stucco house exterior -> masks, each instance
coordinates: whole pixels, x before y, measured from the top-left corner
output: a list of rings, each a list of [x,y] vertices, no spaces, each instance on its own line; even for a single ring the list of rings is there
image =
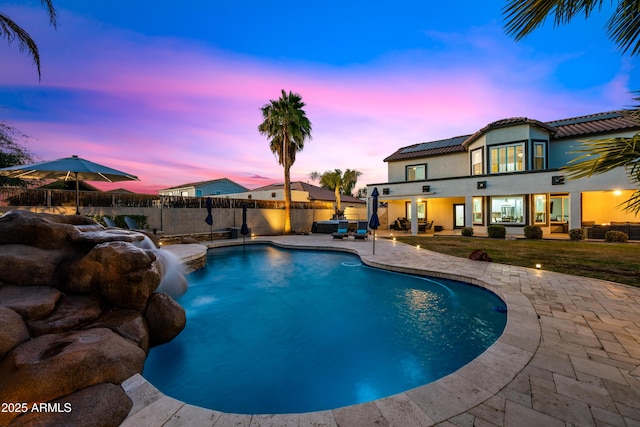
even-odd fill
[[[499,224],[506,226],[507,234],[521,235],[525,225],[539,225],[545,234],[567,233],[569,229],[621,222],[639,222],[640,218],[625,212],[619,205],[628,199],[636,189],[621,168],[601,175],[575,180],[565,179],[561,168],[577,156],[571,152],[579,148],[579,141],[617,137],[629,137],[640,131],[640,121],[621,111],[615,111],[547,122],[521,117],[500,120],[489,124],[472,134],[416,144],[400,148],[384,160],[388,166],[388,182],[367,185],[368,194],[372,193],[374,186],[378,188],[380,202],[387,203],[389,224],[397,217],[411,219],[411,234],[418,234],[418,221],[433,221],[434,226],[447,230],[473,226],[475,234],[486,234],[488,225]]]
[[[221,178],[219,179],[184,184],[160,190],[159,189],[159,195],[166,196],[199,197],[210,195],[222,195],[243,192],[249,189],[227,178]]]

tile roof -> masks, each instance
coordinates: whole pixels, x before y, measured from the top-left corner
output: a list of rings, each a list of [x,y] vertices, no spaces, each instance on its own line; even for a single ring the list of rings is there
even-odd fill
[[[291,181],[291,190],[305,191],[309,193],[309,197],[311,201],[322,201],[335,202],[335,192],[301,181]],[[283,189],[284,185],[283,183],[279,183],[257,188],[250,191],[255,191],[276,190]],[[367,202],[344,194],[341,197],[341,203],[359,203],[363,204]]]
[[[249,189],[227,178],[221,178],[219,179],[209,180],[183,184],[163,189],[158,191],[164,191],[189,187],[197,187],[217,182],[226,181],[248,190]]]
[[[527,124],[545,129],[550,133],[552,139],[582,136],[594,136],[605,133],[635,130],[640,130],[640,115],[621,110],[601,113],[547,122],[542,122],[524,117],[517,117],[504,119],[493,122],[484,127],[473,134],[435,141],[416,144],[400,148],[396,152],[384,159],[385,162],[427,157],[464,151],[469,144],[486,132],[495,129],[523,124]]]

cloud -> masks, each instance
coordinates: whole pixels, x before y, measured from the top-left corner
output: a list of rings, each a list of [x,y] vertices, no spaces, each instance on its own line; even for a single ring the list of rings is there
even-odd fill
[[[282,169],[269,149],[268,141],[256,131],[261,119],[260,108],[284,89],[300,93],[307,105],[305,109],[313,125],[313,137],[298,156],[292,170],[292,180],[307,180],[309,172],[351,168],[363,172],[360,183],[386,182],[386,165],[382,160],[403,145],[472,133],[490,122],[506,117],[526,116],[542,120],[551,120],[628,106],[628,77],[631,67],[621,68],[615,76],[585,90],[568,89],[555,79],[555,72],[566,58],[541,56],[504,38],[495,26],[473,28],[455,33],[426,33],[430,48],[385,53],[371,63],[335,66],[305,62],[267,60],[221,51],[194,40],[145,36],[105,25],[61,10],[61,24],[57,32],[39,23],[34,35],[41,43],[44,76],[40,85],[27,57],[10,48],[1,55],[12,59],[0,69],[0,107],[18,128],[35,139],[29,149],[46,160],[76,154],[130,172],[143,180],[125,187],[148,192],[188,182],[227,177],[251,188],[265,184],[265,180],[282,181]],[[18,8],[14,11],[30,25],[41,21],[42,10]]]

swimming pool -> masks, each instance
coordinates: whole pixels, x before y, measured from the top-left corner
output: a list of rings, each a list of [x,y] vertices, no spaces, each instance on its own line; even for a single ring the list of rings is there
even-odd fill
[[[284,413],[318,411],[374,400],[434,381],[460,368],[481,353],[499,337],[505,326],[504,302],[484,289],[453,281],[404,275],[364,267],[357,256],[336,252],[285,250],[266,245],[216,249],[209,252],[207,268],[191,275],[189,291],[179,300],[187,312],[187,327],[175,340],[150,351],[143,375],[165,394],[192,404],[226,412],[243,413]]]

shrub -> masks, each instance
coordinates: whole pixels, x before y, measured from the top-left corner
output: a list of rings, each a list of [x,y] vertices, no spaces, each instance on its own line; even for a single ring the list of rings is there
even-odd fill
[[[487,227],[488,235],[491,238],[505,238],[506,234],[506,230],[505,226],[501,225],[491,225]]]
[[[585,238],[585,233],[584,229],[580,228],[576,229],[573,229],[569,230],[569,234],[570,240],[574,241],[578,241],[586,239]]]
[[[610,230],[612,231],[607,231],[605,234],[605,241],[608,242],[613,242],[626,243],[628,239],[628,235],[625,233],[620,231],[616,231]]]
[[[527,239],[541,239],[543,234],[542,229],[538,226],[525,226],[524,229],[524,234]]]
[[[466,236],[469,237],[473,236],[474,232],[474,231],[472,227],[463,227],[461,231],[462,236]]]

